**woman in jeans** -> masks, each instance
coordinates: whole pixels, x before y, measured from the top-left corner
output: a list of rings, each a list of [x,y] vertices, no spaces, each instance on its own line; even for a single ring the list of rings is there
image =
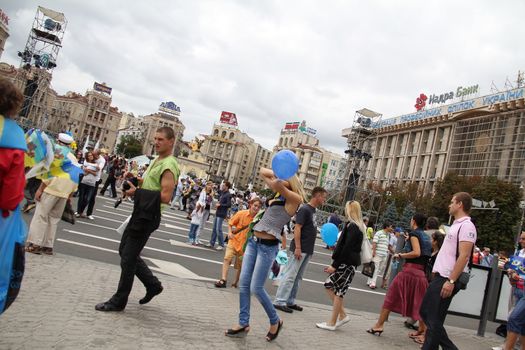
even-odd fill
[[[348,221],[345,225],[332,256],[333,261],[331,265],[325,268],[325,272],[330,274],[324,285],[333,304],[333,310],[329,321],[315,324],[317,327],[325,330],[334,331],[340,326],[348,322],[350,318],[344,310],[344,303],[343,298],[353,278],[357,266],[361,265],[360,256],[362,242],[366,235],[366,226],[363,221],[360,204],[356,201],[351,201],[346,203],[345,210],[346,216]]]
[[[301,182],[296,175],[286,181],[277,179],[271,169],[261,168],[260,175],[271,190],[278,193],[275,197],[269,201],[268,206],[261,218],[253,227],[253,237],[248,238],[245,252],[243,257],[239,287],[240,293],[240,308],[238,324],[225,332],[225,336],[238,337],[245,336],[250,329],[249,323],[250,315],[250,293],[254,293],[268,315],[270,323],[270,328],[266,336],[266,341],[272,341],[277,337],[283,323],[279,318],[270,297],[264,288],[264,283],[267,278],[271,266],[277,255],[283,227],[295,214],[299,206],[304,200],[304,193]]]
[[[84,164],[82,166],[83,172],[84,170],[84,175],[79,185],[79,199],[78,199],[76,216],[84,218],[86,217],[83,213],[88,204],[91,197],[96,189],[96,182],[97,170],[98,168],[93,155],[92,152],[87,152],[85,158]]]

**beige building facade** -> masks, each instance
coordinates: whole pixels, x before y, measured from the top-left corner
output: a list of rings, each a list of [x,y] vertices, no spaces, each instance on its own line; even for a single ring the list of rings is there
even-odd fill
[[[518,184],[524,184],[525,178],[525,88],[511,90],[462,101],[378,122],[370,128],[375,134],[372,145],[372,158],[368,164],[369,181],[373,181],[383,186],[393,182],[404,184],[415,182],[424,192],[432,192],[437,180],[443,178],[448,171],[467,176],[494,176],[499,179]]]
[[[9,32],[8,25],[9,19],[7,15],[0,8],[0,59],[4,50],[5,44],[9,36]]]
[[[273,150],[273,155],[281,150],[286,149],[293,151],[297,156],[300,162],[300,167],[298,172],[298,176],[302,183],[306,192],[309,194],[318,183],[322,170],[323,151],[319,146],[319,141],[315,136],[315,130],[306,127],[306,121],[298,122],[286,123],[285,127],[281,130],[278,143]]]
[[[165,126],[171,127],[175,133],[175,140],[174,155],[179,155],[185,127],[179,118],[180,114],[171,113],[161,110],[161,111],[147,115],[141,118],[146,128],[144,129],[143,138],[144,143],[143,148],[143,154],[148,155],[155,155],[154,139],[155,133],[158,128]]]
[[[318,185],[324,187],[328,191],[339,191],[344,186],[345,168],[346,170],[347,160],[343,156],[333,152],[323,149],[323,156],[321,168],[321,172],[318,181]]]
[[[270,151],[265,149],[245,133],[239,130],[237,126],[220,123],[213,124],[212,134],[206,136],[201,148],[202,154],[206,157],[206,161],[209,165],[208,173],[212,181],[219,182],[223,180],[227,180],[233,184],[236,188],[243,189],[247,188],[250,184],[257,188],[263,188],[262,180],[260,180],[258,174],[261,166],[268,166],[270,159]]]

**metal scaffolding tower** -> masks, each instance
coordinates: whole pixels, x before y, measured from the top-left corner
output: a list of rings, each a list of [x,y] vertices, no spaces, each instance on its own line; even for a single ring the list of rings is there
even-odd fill
[[[47,122],[47,92],[51,79],[53,70],[56,66],[58,54],[61,48],[64,35],[67,24],[64,14],[39,6],[37,9],[31,29],[24,50],[19,52],[18,55],[21,59],[17,77],[15,78],[15,82],[21,85],[24,95],[24,102],[20,115],[22,124],[33,124],[33,126],[44,127]]]

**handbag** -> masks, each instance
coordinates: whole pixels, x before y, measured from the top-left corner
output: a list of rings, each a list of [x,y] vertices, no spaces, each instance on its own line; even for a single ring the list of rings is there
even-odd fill
[[[467,287],[469,281],[472,267],[473,252],[474,248],[473,248],[470,254],[470,256],[468,264],[468,272],[462,272],[459,276],[456,282],[460,290],[465,290]],[[456,262],[459,256],[459,234],[462,227],[461,225],[460,227],[457,236],[456,257]]]
[[[362,275],[372,278],[374,274],[375,270],[375,263],[372,261],[368,262],[370,263],[364,263],[363,266],[362,271]]]
[[[63,219],[62,220],[74,225],[75,223],[75,217],[74,213],[75,213],[72,207],[71,201],[68,199],[64,208],[61,219]]]
[[[372,247],[370,242],[367,238],[365,234],[363,234],[360,256],[361,263],[364,264],[370,263],[372,261],[373,257]]]

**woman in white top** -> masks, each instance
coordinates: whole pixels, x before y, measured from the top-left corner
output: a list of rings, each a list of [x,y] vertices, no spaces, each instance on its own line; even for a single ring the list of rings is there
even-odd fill
[[[91,197],[96,190],[96,185],[98,169],[98,166],[95,162],[92,152],[87,152],[85,156],[85,160],[82,166],[83,172],[84,170],[84,175],[79,185],[79,197],[78,199],[76,216],[84,218],[86,217],[83,213],[88,204]]]

